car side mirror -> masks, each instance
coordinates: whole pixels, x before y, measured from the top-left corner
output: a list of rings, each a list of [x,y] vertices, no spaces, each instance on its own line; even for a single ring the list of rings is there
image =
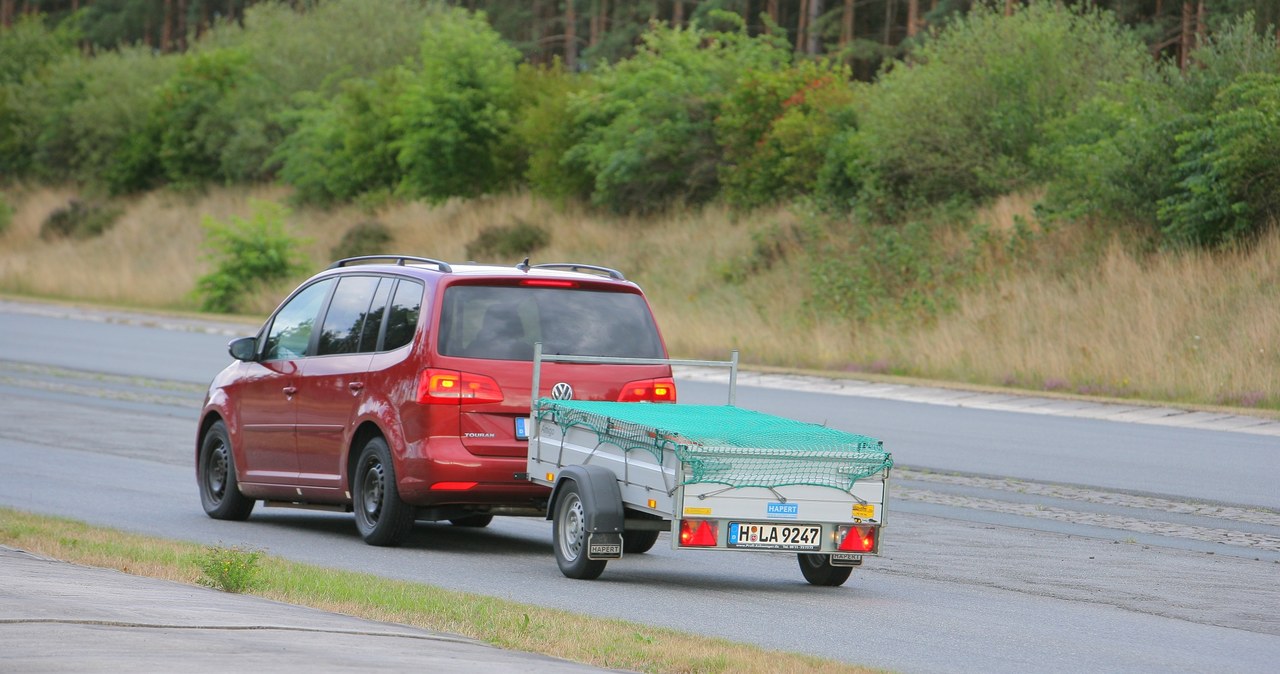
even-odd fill
[[[228,349],[231,356],[235,359],[241,361],[254,361],[256,358],[257,337],[242,337],[231,341],[228,345]]]

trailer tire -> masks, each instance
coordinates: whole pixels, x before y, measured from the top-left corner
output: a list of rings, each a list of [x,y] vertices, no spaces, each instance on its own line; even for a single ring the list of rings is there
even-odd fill
[[[556,501],[553,522],[553,546],[558,567],[566,577],[582,580],[590,580],[600,577],[608,561],[588,559],[587,550],[588,533],[587,528],[588,514],[581,496],[579,484],[573,480],[567,480],[561,487]]]
[[[798,562],[804,578],[812,585],[834,587],[843,585],[852,573],[852,567],[838,567],[831,565],[829,555],[823,554],[798,553]]]
[[[642,554],[650,550],[655,545],[660,531],[632,531],[623,533],[623,551],[627,554]]]

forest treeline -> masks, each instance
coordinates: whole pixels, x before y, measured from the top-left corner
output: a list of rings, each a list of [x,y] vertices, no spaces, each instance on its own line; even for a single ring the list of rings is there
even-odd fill
[[[1280,2],[1244,0],[1208,3],[1143,0],[1096,2],[829,1],[578,2],[424,2],[420,0],[336,0],[285,2],[116,0],[0,3],[0,176],[7,181],[77,182],[117,195],[163,187],[284,181],[309,203],[471,197],[522,187],[556,199],[580,199],[614,212],[641,213],[717,200],[745,209],[800,199],[866,221],[897,222],[923,209],[975,202],[1033,186],[1045,188],[1044,216],[1081,217],[1142,229],[1171,244],[1217,245],[1252,236],[1280,215],[1280,55],[1274,23]]]

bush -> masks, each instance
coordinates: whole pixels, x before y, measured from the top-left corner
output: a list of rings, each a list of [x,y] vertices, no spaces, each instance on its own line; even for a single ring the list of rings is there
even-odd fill
[[[385,224],[375,221],[369,221],[356,224],[345,232],[341,240],[331,251],[331,255],[334,260],[360,256],[386,253],[393,240],[391,233]]]
[[[206,258],[214,264],[214,270],[198,279],[196,291],[203,311],[231,313],[239,310],[248,295],[261,287],[287,279],[305,270],[305,265],[297,249],[303,242],[287,233],[284,223],[288,211],[281,206],[268,202],[255,202],[251,219],[246,220],[233,216],[225,224],[210,217],[204,218],[202,225],[206,232]]]
[[[396,155],[397,135],[392,125],[398,113],[398,98],[409,73],[402,69],[392,69],[373,81],[349,80],[339,95],[331,101],[318,101],[294,114],[296,130],[279,146],[271,160],[280,164],[280,178],[297,189],[295,197],[299,202],[324,204],[349,200],[369,191],[394,189],[402,178]]]
[[[1204,245],[1216,245],[1254,236],[1280,215],[1280,74],[1246,74],[1220,92],[1210,114],[1204,116],[1196,128],[1177,136],[1176,190],[1160,202],[1159,215],[1164,224],[1163,232],[1171,242]]]
[[[475,239],[466,245],[466,256],[473,261],[483,258],[499,259],[527,256],[550,244],[550,235],[546,230],[536,225],[518,220],[515,224],[507,226],[496,226],[483,229]]]
[[[1073,114],[1046,125],[1046,141],[1035,157],[1042,171],[1053,177],[1046,203],[1052,213],[1069,216],[1092,215],[1112,221],[1162,225],[1170,243],[1214,244],[1256,229],[1272,208],[1259,193],[1242,194],[1238,171],[1257,170],[1265,177],[1265,148],[1247,146],[1268,137],[1266,113],[1248,108],[1254,105],[1267,106],[1266,84],[1258,80],[1228,94],[1224,91],[1249,73],[1280,73],[1280,54],[1274,37],[1255,32],[1250,15],[1229,23],[1193,54],[1196,65],[1184,75],[1168,64],[1158,72],[1145,72],[1082,103]]]
[[[198,581],[202,585],[232,593],[239,593],[254,589],[257,584],[258,566],[262,553],[256,550],[250,550],[235,546],[229,548],[221,546],[215,546],[207,549],[195,562],[204,575]]]
[[[735,84],[716,122],[716,135],[725,155],[719,174],[726,200],[735,206],[749,208],[796,197],[813,191],[832,137],[853,127],[851,75],[847,67],[825,62],[806,61],[782,70],[746,72]]]
[[[482,14],[472,14],[460,9],[448,9],[426,24],[421,46],[421,70],[403,88],[394,122],[398,163],[403,172],[400,193],[437,202],[456,196],[476,196],[504,188],[522,173],[512,128],[514,121],[516,64],[521,55],[491,28]]]
[[[941,203],[957,197],[980,198],[1007,193],[1038,178],[1031,161],[1032,150],[1039,144],[1043,125],[1071,112],[1076,103],[1142,72],[1150,59],[1143,44],[1108,14],[1089,9],[1069,9],[1058,3],[1040,1],[1005,18],[992,6],[983,4],[913,52],[908,62],[891,64],[858,111],[859,136],[846,183],[859,185],[867,200],[886,204]]]
[[[40,230],[40,237],[45,240],[52,240],[65,238],[86,239],[100,235],[109,229],[122,212],[122,210],[76,199],[69,202],[67,206],[53,211],[42,224]]]
[[[0,195],[0,236],[4,235],[12,224],[13,210],[3,195]]]
[[[589,86],[589,75],[576,75],[565,71],[558,61],[552,67],[536,67],[521,65],[517,72],[518,99],[523,102],[514,128],[520,143],[527,152],[525,178],[534,191],[553,199],[562,200],[575,195],[590,195],[591,181],[584,171],[574,169],[562,162],[564,155],[578,140],[577,126],[567,122],[571,97]]]
[[[695,26],[683,30],[657,26],[644,36],[641,48],[633,58],[602,69],[589,87],[571,98],[568,119],[579,136],[562,160],[567,170],[581,170],[591,179],[591,202],[618,212],[648,213],[681,202],[698,205],[717,195],[721,151],[715,139],[715,124],[725,97],[743,72],[770,71],[789,61],[790,53],[769,36],[749,37],[740,23],[735,32],[707,32]]]

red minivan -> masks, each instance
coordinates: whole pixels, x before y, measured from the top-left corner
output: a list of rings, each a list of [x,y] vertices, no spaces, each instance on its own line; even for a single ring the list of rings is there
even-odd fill
[[[666,359],[665,346],[642,290],[615,270],[584,264],[522,264],[512,267],[455,264],[409,256],[367,256],[342,260],[304,282],[273,313],[256,336],[236,339],[228,346],[234,361],[212,380],[199,421],[195,459],[202,506],[215,519],[246,520],[256,503],[353,511],[360,535],[371,545],[394,545],[405,539],[415,520],[448,521],[459,526],[486,526],[495,514],[545,515],[549,489],[528,482],[525,472],[534,344],[542,342],[544,354]],[[675,390],[669,365],[544,364],[539,396],[591,400],[675,402]]]

